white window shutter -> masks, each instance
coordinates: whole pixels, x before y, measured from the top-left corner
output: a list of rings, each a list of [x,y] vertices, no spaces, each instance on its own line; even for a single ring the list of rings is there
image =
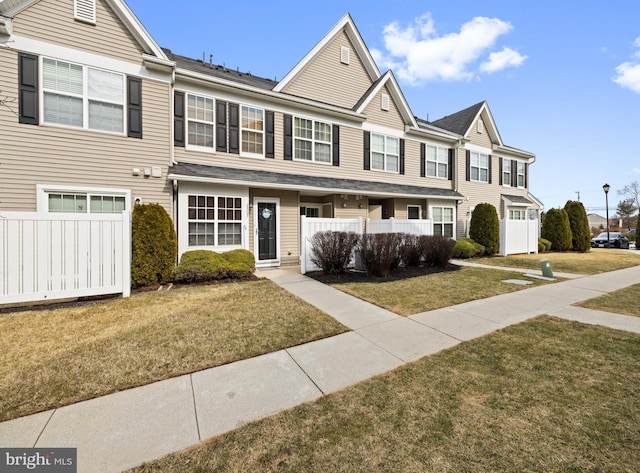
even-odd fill
[[[340,57],[341,63],[349,65],[350,61],[350,49],[347,47],[342,46],[340,52]]]
[[[74,17],[78,20],[95,24],[96,22],[96,0],[74,0]]]

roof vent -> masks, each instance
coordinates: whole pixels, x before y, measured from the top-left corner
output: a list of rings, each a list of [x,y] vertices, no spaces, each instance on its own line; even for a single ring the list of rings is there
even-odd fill
[[[10,18],[8,18],[0,16],[0,35],[6,35],[10,36],[12,33],[12,22]]]
[[[381,109],[387,111],[389,110],[390,106],[390,99],[389,95],[385,94],[381,94]]]
[[[74,18],[81,21],[96,24],[96,5],[95,0],[74,0]]]
[[[340,50],[340,59],[341,63],[349,65],[350,61],[350,50],[348,47],[342,46]]]

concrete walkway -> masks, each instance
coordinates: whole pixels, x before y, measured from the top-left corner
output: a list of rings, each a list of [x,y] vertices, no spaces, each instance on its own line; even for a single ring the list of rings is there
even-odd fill
[[[545,285],[410,316],[405,318],[357,299],[291,270],[260,271],[260,276],[266,277],[335,318],[353,330],[343,334],[257,357],[124,391],[38,414],[0,423],[0,447],[77,447],[79,472],[117,472],[188,447],[257,419],[320,397],[409,362],[538,315],[545,314],[640,333],[640,318],[576,308],[572,304],[640,282],[640,265],[632,268]]]

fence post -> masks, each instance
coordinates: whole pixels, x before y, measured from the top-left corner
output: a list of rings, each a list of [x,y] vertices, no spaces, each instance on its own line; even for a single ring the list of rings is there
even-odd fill
[[[306,273],[307,247],[307,237],[306,232],[307,228],[306,221],[306,215],[300,215],[300,229],[301,227],[300,236],[301,240],[300,242],[300,246],[301,252],[300,259],[301,275]]]
[[[123,211],[122,216],[122,242],[123,240],[122,257],[122,279],[123,291],[122,296],[125,298],[130,297],[131,291],[131,260],[132,256],[131,253],[132,249],[131,220],[131,215],[130,211]]]

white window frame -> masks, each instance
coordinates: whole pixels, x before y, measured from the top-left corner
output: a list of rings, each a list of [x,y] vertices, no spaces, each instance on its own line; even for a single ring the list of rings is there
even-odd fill
[[[54,185],[40,184],[36,186],[37,202],[37,211],[43,213],[71,213],[90,214],[90,204],[92,196],[124,197],[125,201],[125,207],[124,211],[131,211],[131,191],[126,189],[91,187],[85,187]],[[49,212],[49,194],[78,195],[86,196],[87,208],[87,212]]]
[[[407,205],[407,219],[410,219],[409,213],[409,209],[412,208],[417,208],[418,210],[418,215],[417,219],[419,220],[422,219],[422,206],[418,205]]]
[[[74,19],[91,24],[96,24],[96,0],[74,0]]]
[[[517,161],[517,187],[520,188],[525,188],[526,186],[526,163],[519,161]]]
[[[265,126],[266,116],[265,109],[247,104],[240,104],[240,111],[239,136],[240,156],[245,157],[256,158],[261,159],[265,158]],[[261,152],[246,151],[244,148],[245,147],[244,136],[245,132],[262,136],[260,141]],[[257,112],[261,113],[261,123],[262,125],[261,129],[257,129],[243,126],[246,113]]]
[[[308,218],[322,218],[323,214],[322,212],[323,208],[323,204],[311,204],[301,203],[300,206],[305,208],[305,216]],[[308,209],[312,209],[317,210],[318,215],[317,217],[309,216],[306,211]]]
[[[245,237],[243,227],[246,225],[244,208],[246,207],[244,198],[237,195],[227,195],[223,192],[216,193],[206,192],[189,192],[185,192],[186,208],[186,250],[203,249],[211,249],[215,248],[225,250],[229,250],[239,248],[243,248]],[[208,225],[213,225],[213,244],[191,244],[190,240],[191,234],[189,227],[192,223],[196,224],[200,223]],[[240,242],[228,244],[226,243],[220,243],[221,230],[221,225],[230,224],[239,225],[240,231]],[[233,199],[235,205],[235,200],[240,199],[239,207],[228,208],[225,201],[225,210],[230,210],[235,213],[239,212],[239,219],[234,217],[233,219],[224,218],[220,218],[219,212],[222,210],[219,199]],[[190,209],[193,208],[197,211],[199,208],[198,199],[202,197],[205,201],[204,211],[205,215],[202,219],[196,215],[195,219],[190,217]],[[206,214],[207,208],[207,199],[213,199],[212,216],[214,218],[209,218]],[[192,207],[189,202],[190,197],[194,197],[196,205]]]
[[[435,205],[430,207],[430,217],[432,222],[433,232],[434,235],[441,235],[448,236],[450,235],[445,235],[445,225],[451,225],[451,233],[450,237],[454,238],[456,234],[455,221],[455,206],[444,205]],[[451,222],[444,219],[445,214],[444,210],[446,209],[451,210]],[[439,209],[441,212],[441,219],[436,220],[436,209]],[[442,231],[437,233],[436,229],[437,224],[442,226]]]
[[[470,180],[476,182],[482,182],[489,183],[489,155],[487,154],[475,151],[470,151]],[[473,173],[474,169],[477,169],[478,176],[474,179]],[[486,171],[486,179],[482,179],[482,170]],[[481,161],[482,158],[486,158],[486,166]]]
[[[502,158],[502,185],[505,187],[511,187],[512,179],[512,160],[508,158]]]
[[[400,164],[400,138],[383,134],[381,133],[371,132],[370,137],[370,169],[373,170],[399,174]],[[373,141],[374,143],[374,136],[383,137],[383,150],[374,150]],[[374,167],[374,153],[382,154],[383,160],[383,168]],[[388,148],[389,148],[388,143],[391,139],[397,141],[397,148],[398,154],[393,154],[389,153]],[[389,159],[396,157],[397,169],[395,170],[389,170]]]
[[[425,172],[427,177],[433,177],[437,178],[448,179],[449,171],[449,148],[426,144],[426,167]],[[434,169],[430,173],[429,163],[432,163]],[[444,175],[440,175],[441,173],[442,166],[444,166]],[[433,156],[430,156],[430,150],[432,150]],[[430,157],[435,157],[435,159],[430,159]]]
[[[215,140],[216,136],[216,101],[213,97],[202,94],[187,92],[185,93],[186,103],[185,117],[186,129],[185,146],[187,150],[204,151],[202,152],[214,153],[216,148],[216,144]],[[189,122],[211,126],[212,134],[211,147],[190,143]],[[195,98],[195,100],[202,99],[205,101],[211,101],[212,106],[211,115],[211,122],[205,119],[193,118],[189,117],[190,108],[189,105],[189,97]]]
[[[123,73],[77,63],[72,61],[46,56],[39,57],[39,77],[40,85],[38,93],[40,102],[39,107],[41,125],[53,126],[74,129],[79,129],[88,130],[101,133],[106,133],[121,136],[125,136],[127,131],[127,96],[126,77]],[[73,93],[55,89],[47,89],[45,86],[45,75],[44,66],[45,60],[49,60],[67,64],[82,68],[82,94]],[[46,121],[45,100],[46,93],[83,100],[82,101],[82,126],[78,126]],[[89,97],[89,70],[93,70],[119,76],[121,80],[122,100],[120,101],[109,99],[102,97]],[[122,108],[122,129],[118,131],[107,130],[90,127],[90,102],[95,102],[118,106]]]
[[[511,208],[508,210],[509,216],[509,220],[516,220],[520,221],[527,220],[527,213],[526,209],[515,209]]]
[[[300,116],[293,116],[293,160],[303,162],[311,162],[326,165],[332,165],[333,147],[332,143],[333,141],[333,128],[331,123]],[[298,128],[296,124],[299,120],[303,120],[311,122],[311,138],[303,137],[297,135]],[[297,141],[309,143],[311,144],[311,160],[305,159],[298,156],[298,149],[296,145]],[[327,161],[318,160],[317,145],[321,145],[328,146],[329,152]],[[324,125],[328,127],[329,131],[329,140],[327,141],[319,139],[317,134],[318,132],[319,125]]]

